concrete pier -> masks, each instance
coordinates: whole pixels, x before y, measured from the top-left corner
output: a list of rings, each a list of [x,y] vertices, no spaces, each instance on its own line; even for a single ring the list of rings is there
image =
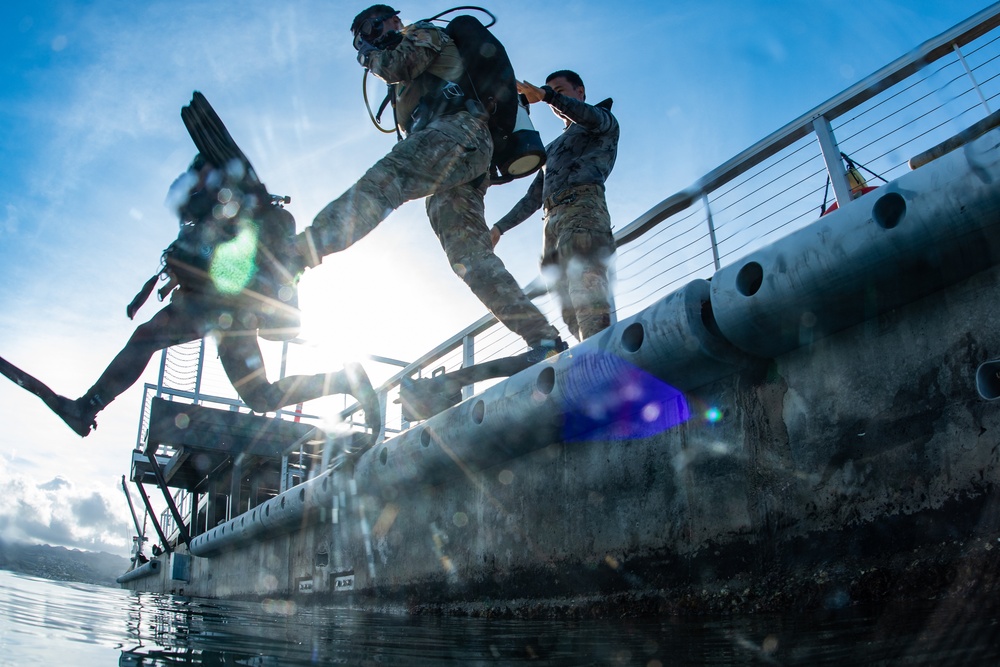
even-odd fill
[[[758,611],[944,596],[986,596],[997,591],[1000,526],[997,489],[1000,472],[1000,402],[983,401],[975,391],[977,365],[1000,354],[996,300],[1000,283],[1000,133],[995,132],[853,202],[809,228],[724,269],[709,283],[695,282],[627,321],[404,432],[363,455],[354,466],[337,469],[268,501],[279,517],[251,529],[241,516],[193,541],[189,566],[129,581],[129,587],[214,597],[290,597],[368,607],[494,615],[586,615]],[[760,267],[760,280],[746,280],[751,265]]]

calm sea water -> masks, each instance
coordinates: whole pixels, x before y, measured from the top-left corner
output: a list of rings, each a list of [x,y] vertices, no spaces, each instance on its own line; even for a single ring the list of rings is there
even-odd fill
[[[242,603],[134,593],[89,585],[47,581],[0,570],[0,665],[134,666],[221,665],[273,666],[296,665],[558,665],[829,665],[1000,665],[1000,620],[982,616],[957,602],[875,612],[855,609],[812,615],[589,621],[519,621],[377,615],[336,608],[296,607],[284,602]]]

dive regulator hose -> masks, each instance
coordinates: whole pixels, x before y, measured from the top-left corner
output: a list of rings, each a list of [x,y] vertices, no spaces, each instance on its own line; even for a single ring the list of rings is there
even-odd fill
[[[373,113],[367,93],[367,81],[369,70],[366,66],[364,70],[362,85],[362,90],[364,102],[370,118],[374,126],[382,133],[391,134],[395,132],[395,128],[385,128],[380,125],[379,119],[384,108],[389,99],[388,93],[380,108],[378,117]]]

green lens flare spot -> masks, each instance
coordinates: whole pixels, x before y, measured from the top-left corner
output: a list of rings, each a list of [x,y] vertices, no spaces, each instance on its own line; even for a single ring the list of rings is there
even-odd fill
[[[250,283],[257,271],[256,256],[258,233],[256,226],[243,220],[239,224],[239,230],[234,238],[221,244],[216,248],[209,271],[210,277],[216,289],[222,294],[238,294]]]

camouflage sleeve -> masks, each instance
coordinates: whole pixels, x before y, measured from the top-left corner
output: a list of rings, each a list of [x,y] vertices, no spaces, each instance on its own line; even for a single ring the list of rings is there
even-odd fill
[[[546,100],[549,104],[575,123],[593,133],[605,133],[611,130],[614,124],[612,114],[606,110],[566,96],[559,93],[552,92],[551,100]]]
[[[402,29],[403,40],[392,49],[380,50],[372,53],[368,59],[367,66],[371,72],[387,83],[392,84],[413,80],[425,71],[439,55],[443,46],[450,38],[440,29],[430,23],[420,22]]]
[[[524,197],[504,216],[495,224],[502,234],[526,220],[542,206],[543,200],[544,171],[539,169]]]

